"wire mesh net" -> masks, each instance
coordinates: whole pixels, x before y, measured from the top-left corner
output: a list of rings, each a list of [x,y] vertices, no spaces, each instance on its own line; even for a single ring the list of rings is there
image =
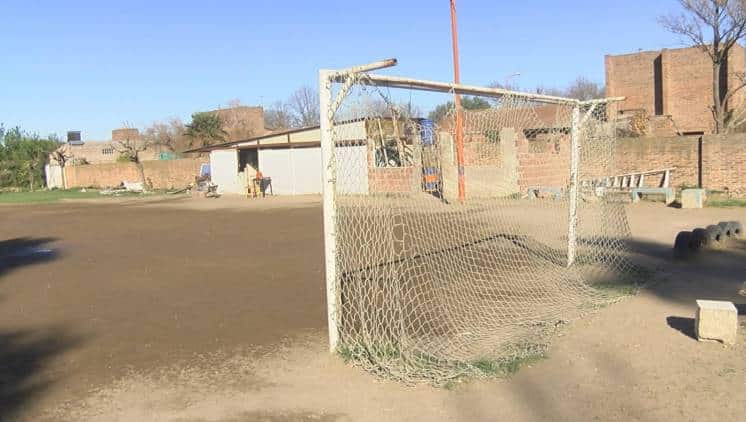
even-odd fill
[[[332,128],[333,162],[336,283],[337,297],[332,299],[339,336],[338,352],[374,373],[406,382],[424,381],[439,384],[463,375],[478,375],[505,369],[518,360],[542,354],[555,327],[617,297],[607,287],[633,271],[626,257],[625,240],[629,232],[623,207],[601,182],[613,173],[615,132],[612,103],[579,104],[575,101],[546,104],[516,93],[488,99],[490,106],[462,112],[463,144],[457,142],[457,114],[452,107],[436,121],[421,118],[412,103],[400,104],[393,100],[390,91],[373,85],[365,74],[356,74],[343,84],[333,85],[332,96],[343,100],[334,103]],[[577,173],[572,168],[573,134],[577,142]],[[459,196],[459,173],[463,174],[464,197]]]

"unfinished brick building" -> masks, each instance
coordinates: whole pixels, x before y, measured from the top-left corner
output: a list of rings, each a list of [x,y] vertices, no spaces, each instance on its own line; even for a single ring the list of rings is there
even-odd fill
[[[708,55],[698,47],[676,49],[665,49],[657,51],[648,51],[619,55],[609,55],[605,56],[606,82],[606,95],[610,97],[625,96],[626,100],[619,111],[622,118],[634,116],[644,116],[646,121],[645,134],[660,136],[689,134],[689,135],[709,133],[713,131],[714,123],[711,108],[713,103],[712,94],[712,84],[713,78],[712,63]],[[740,84],[746,65],[746,53],[741,45],[736,45],[732,50],[726,66],[724,66],[720,76],[721,95]],[[746,89],[736,93],[730,102],[731,108],[744,106],[746,98]]]

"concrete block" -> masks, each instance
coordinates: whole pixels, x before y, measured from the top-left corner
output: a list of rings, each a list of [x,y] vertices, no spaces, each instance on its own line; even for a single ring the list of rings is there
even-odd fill
[[[705,200],[705,189],[683,189],[681,195],[682,208],[703,208]]]
[[[738,325],[737,309],[732,302],[725,301],[697,300],[697,309],[695,319],[695,330],[698,340],[711,340],[720,341],[726,344],[735,344]]]

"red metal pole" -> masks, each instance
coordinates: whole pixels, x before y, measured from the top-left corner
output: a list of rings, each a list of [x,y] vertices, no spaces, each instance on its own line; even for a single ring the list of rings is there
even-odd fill
[[[454,93],[454,100],[456,116],[455,126],[456,148],[456,154],[458,170],[458,195],[459,201],[463,202],[465,198],[464,150],[463,127],[463,116],[462,112],[461,99],[459,93]],[[460,70],[458,46],[456,0],[450,0],[450,5],[452,38],[453,61],[454,69],[454,83],[460,84]]]

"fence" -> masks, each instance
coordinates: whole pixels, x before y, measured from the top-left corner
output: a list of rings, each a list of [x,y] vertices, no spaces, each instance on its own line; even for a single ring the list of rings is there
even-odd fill
[[[65,183],[67,188],[84,187],[95,187],[99,188],[117,186],[123,181],[139,181],[140,177],[136,165],[132,163],[104,163],[65,167]],[[194,181],[194,177],[199,174],[201,164],[207,162],[206,158],[188,158],[186,159],[143,161],[145,179],[156,189],[167,189],[185,186]],[[47,171],[49,187],[62,187],[62,182],[59,167],[51,166]],[[49,178],[50,173],[54,178]]]

